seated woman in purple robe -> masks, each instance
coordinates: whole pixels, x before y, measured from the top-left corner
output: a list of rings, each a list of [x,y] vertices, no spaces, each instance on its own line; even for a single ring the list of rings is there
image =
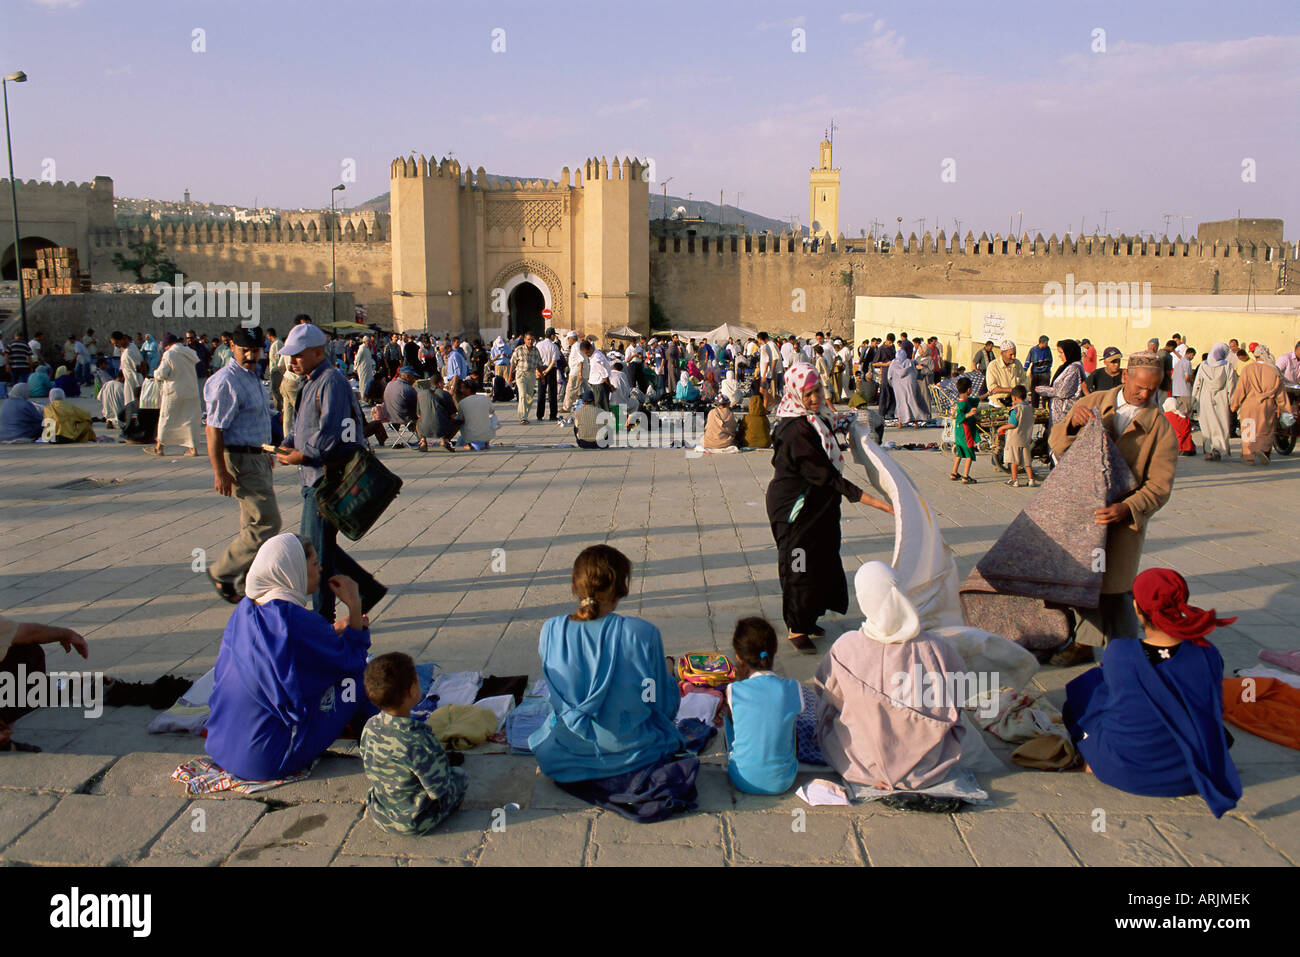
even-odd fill
[[[332,624],[309,607],[308,598],[319,588],[321,567],[311,542],[286,532],[263,543],[246,575],[246,593],[226,627],[217,660],[206,744],[207,752],[222,769],[248,780],[275,780],[301,771],[319,757],[355,717],[357,726],[376,711],[365,696],[363,678],[370,638],[356,583],[344,575],[330,578],[330,588],[347,609],[348,617]]]
[[[1204,636],[1219,625],[1231,624],[1236,618],[1218,619],[1214,612],[1188,605],[1188,585],[1181,575],[1169,569],[1149,569],[1138,575],[1133,584],[1134,605],[1145,635],[1109,641],[1100,666],[1072,680],[1066,687],[1065,721],[1090,771],[1106,784],[1129,793],[1159,797],[1201,794],[1216,818],[1235,806],[1243,788],[1228,750],[1230,743],[1223,724],[1223,659]]]

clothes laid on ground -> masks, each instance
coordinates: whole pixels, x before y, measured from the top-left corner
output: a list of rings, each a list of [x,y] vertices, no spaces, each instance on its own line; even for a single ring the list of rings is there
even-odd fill
[[[428,724],[439,741],[449,750],[467,750],[482,744],[496,731],[501,719],[492,709],[471,705],[450,704],[441,706],[428,717]]]
[[[1105,554],[1109,526],[1095,524],[1095,510],[1124,499],[1136,486],[1133,475],[1100,421],[1089,421],[1035,495],[981,559],[961,587],[961,602],[969,624],[1002,634],[1030,649],[1044,651],[1059,647],[1069,639],[1070,627],[1065,613],[1059,606],[1098,607],[1106,563],[1098,563],[1097,556]]]
[[[1296,688],[1300,688],[1300,674],[1273,668],[1258,667],[1236,669],[1234,673],[1236,677],[1244,678],[1248,677],[1259,678],[1268,678],[1277,680]]]
[[[554,711],[545,724],[528,738],[542,772],[560,783],[599,779],[643,769],[678,751],[684,742],[674,720],[681,701],[675,680],[667,668],[661,635],[657,627],[641,619],[612,613],[591,621],[572,621],[567,614],[551,618],[542,627],[538,650]],[[644,698],[645,680],[651,680],[656,691],[649,702]]]
[[[404,834],[429,834],[459,806],[469,781],[464,771],[449,764],[448,757],[428,723],[407,717],[386,714],[381,712],[368,720],[361,735],[360,748],[365,771],[371,785],[367,795],[367,807],[370,818],[381,830]]]
[[[825,779],[814,779],[796,790],[796,796],[811,806],[847,806],[851,803],[849,797],[847,787]]]
[[[1223,713],[1225,719],[1246,731],[1287,747],[1300,749],[1300,690],[1280,680],[1269,678],[1238,678],[1223,679]],[[1254,684],[1249,695],[1245,694],[1245,683],[1249,679]]]
[[[506,737],[511,753],[532,753],[529,744],[529,737],[549,720],[552,711],[549,699],[537,697],[528,697],[506,717]]]
[[[699,767],[698,757],[662,759],[645,768],[613,776],[583,781],[555,781],[561,788],[578,798],[599,807],[613,811],[623,817],[641,823],[651,823],[697,807],[696,779]]]
[[[1129,793],[1160,797],[1200,794],[1216,817],[1235,806],[1243,789],[1229,752],[1223,725],[1224,703],[1223,659],[1213,646],[1183,642],[1177,654],[1157,666],[1151,664],[1137,639],[1114,639],[1107,644],[1100,667],[1085,672],[1066,686],[1067,703],[1064,716],[1074,742],[1098,780]]]
[[[770,671],[757,671],[744,680],[726,685],[726,693],[731,713],[726,723],[726,737],[728,749],[728,775],[737,788],[748,793],[763,794],[780,794],[788,790],[794,782],[799,767],[796,754],[795,723],[803,705],[800,686],[795,680],[781,677]]]
[[[970,770],[955,770],[943,780],[929,786],[916,788],[880,789],[847,781],[847,790],[852,803],[880,800],[900,809],[934,811],[946,814],[957,809],[959,805],[988,806],[993,803]]]
[[[683,750],[690,751],[698,754],[703,752],[716,733],[716,729],[710,724],[694,718],[688,718],[677,722],[677,726],[683,737],[684,741]]]
[[[513,697],[516,705],[521,704],[528,688],[528,675],[503,676],[490,675],[483,679],[476,695],[476,701],[508,694]]]
[[[1279,666],[1300,673],[1300,649],[1285,651],[1278,651],[1266,649],[1259,652],[1260,659]]]
[[[172,779],[183,784],[188,794],[195,795],[227,791],[243,794],[256,793],[308,779],[317,761],[313,760],[308,766],[295,773],[281,778],[262,780],[243,779],[224,770],[209,758],[195,758],[180,765],[171,775]]]
[[[682,694],[680,706],[674,721],[679,725],[683,720],[692,719],[712,724],[722,699],[716,695],[704,693],[693,690]]]
[[[427,694],[437,696],[441,705],[472,705],[478,695],[484,679],[480,671],[463,671],[459,672],[444,672],[435,676]]]

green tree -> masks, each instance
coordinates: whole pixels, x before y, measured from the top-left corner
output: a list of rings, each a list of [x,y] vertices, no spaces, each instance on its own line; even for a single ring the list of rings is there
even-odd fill
[[[136,241],[128,244],[131,259],[118,252],[113,255],[112,260],[116,268],[124,272],[133,272],[138,283],[173,283],[180,269],[171,259],[165,256],[163,248],[155,241]]]

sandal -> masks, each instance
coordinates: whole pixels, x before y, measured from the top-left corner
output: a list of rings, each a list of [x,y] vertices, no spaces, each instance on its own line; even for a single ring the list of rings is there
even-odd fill
[[[790,634],[787,639],[795,649],[802,654],[811,655],[817,654],[817,650],[815,645],[808,635],[802,635]]]
[[[241,598],[232,583],[220,581],[210,577],[215,589],[222,599],[232,604],[239,604]]]
[[[163,457],[164,453],[155,446],[147,446],[142,450],[146,453],[157,457]]]
[[[949,475],[950,480],[956,481],[960,480],[961,476],[955,471]]]
[[[1004,484],[1011,487],[1017,488],[1024,487],[1018,480],[1012,479],[1008,479]]]
[[[197,450],[192,448],[188,448],[182,453],[183,457],[192,457],[197,456]]]
[[[963,476],[960,481],[964,484],[976,484],[977,480],[968,476]]]

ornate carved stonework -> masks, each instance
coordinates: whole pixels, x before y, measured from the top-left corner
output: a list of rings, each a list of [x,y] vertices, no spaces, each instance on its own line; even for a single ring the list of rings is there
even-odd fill
[[[535,276],[545,283],[550,293],[552,315],[548,325],[560,327],[567,318],[564,302],[564,289],[559,277],[551,268],[537,261],[524,259],[513,263],[498,271],[489,287],[489,291],[502,288],[514,276],[524,274]]]
[[[487,209],[486,223],[489,228],[525,229],[532,230],[540,228],[548,229],[557,227],[561,224],[563,213],[562,203],[558,200],[522,200],[506,199],[499,201],[489,201]]]

